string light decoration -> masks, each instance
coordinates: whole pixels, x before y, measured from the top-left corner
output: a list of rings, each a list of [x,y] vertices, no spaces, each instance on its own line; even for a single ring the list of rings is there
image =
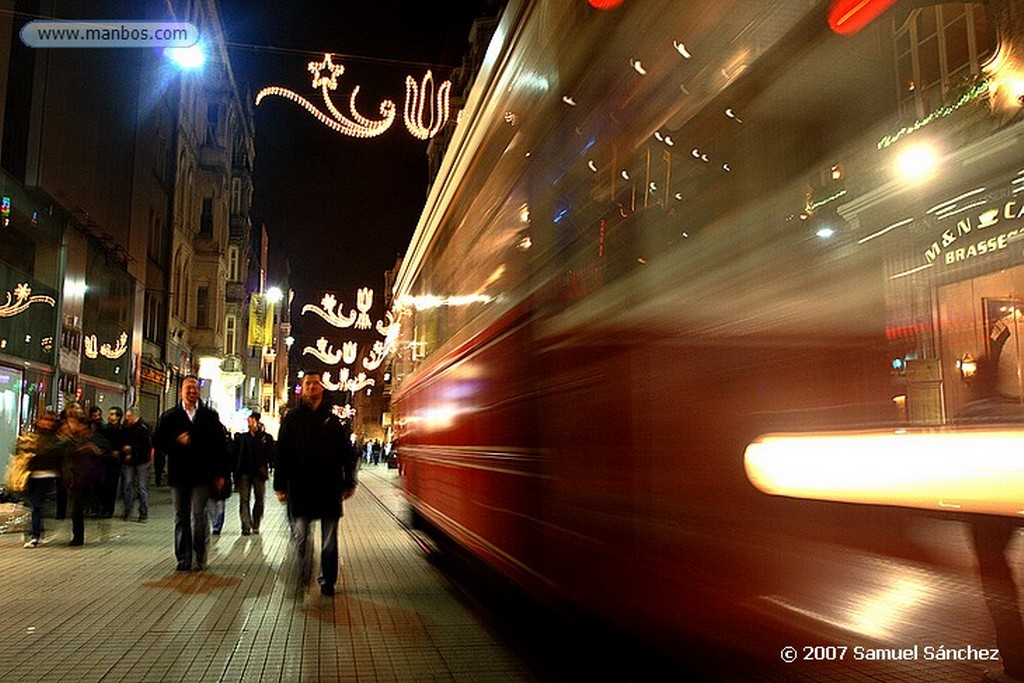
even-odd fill
[[[91,359],[95,359],[101,356],[112,360],[116,360],[124,356],[128,348],[128,335],[123,330],[113,347],[110,343],[104,343],[98,346],[98,340],[96,334],[88,335],[84,338],[85,356]]]
[[[336,297],[329,293],[324,295],[319,306],[308,304],[302,307],[302,313],[314,313],[335,327],[353,327],[364,330],[374,330],[385,339],[375,341],[369,353],[361,359],[362,367],[371,372],[378,369],[395,346],[401,327],[400,323],[402,307],[398,304],[373,326],[369,313],[372,307],[374,298],[372,289],[365,287],[357,290],[357,308],[347,317],[334,310],[341,308]],[[320,337],[315,347],[306,347],[302,353],[312,355],[329,365],[353,365],[359,358],[359,344],[355,341],[342,341],[340,350],[333,349],[326,338]],[[336,381],[328,371],[322,375],[322,383],[327,390],[356,392],[376,385],[376,380],[361,372],[353,376],[349,367],[341,367]]]
[[[339,380],[336,382],[333,381],[330,371],[323,373],[321,381],[325,388],[331,391],[347,391],[355,393],[367,387],[375,386],[375,380],[367,377],[365,373],[361,372],[354,377],[350,377],[350,372],[348,368],[342,368],[339,372]]]
[[[376,329],[379,334],[386,337],[391,335],[391,334],[394,329],[396,335],[400,324],[395,318],[393,311],[388,311],[385,316],[385,320],[381,320],[376,323]]]
[[[406,95],[404,113],[405,124],[410,133],[421,140],[425,140],[435,136],[447,122],[449,117],[449,98],[451,86],[451,81],[445,81],[435,90],[432,72],[428,70],[419,85],[411,76],[406,76]],[[435,94],[436,105],[431,108],[429,118],[431,122],[429,126],[424,124],[424,108],[431,99],[430,94]]]
[[[353,341],[347,341],[343,343],[342,350],[343,354],[342,359],[346,365],[350,365],[354,363],[358,355],[358,344]]]
[[[293,90],[279,86],[266,86],[258,92],[254,102],[258,107],[264,98],[272,96],[281,97],[296,103],[307,111],[325,126],[343,135],[364,139],[376,137],[387,131],[393,124],[398,109],[392,100],[384,99],[379,106],[380,119],[372,120],[360,114],[356,106],[356,99],[361,86],[355,86],[349,99],[347,114],[339,110],[332,100],[330,92],[338,88],[338,79],[344,72],[344,65],[335,63],[332,53],[326,53],[321,61],[308,62],[307,69],[312,75],[312,88],[320,90],[328,114],[324,113],[318,106]],[[450,98],[451,80],[446,80],[435,89],[433,74],[428,70],[419,84],[410,76],[406,76],[406,96],[404,108],[404,116],[406,127],[413,136],[425,140],[436,135],[448,122],[450,114]],[[429,106],[429,125],[424,124],[424,110]]]
[[[356,329],[366,330],[372,328],[372,323],[368,314],[372,306],[373,298],[373,290],[369,288],[360,288],[357,293],[357,307],[360,312],[355,324]]]
[[[374,344],[369,356],[363,359],[362,363],[365,368],[370,371],[376,370],[381,364],[386,356],[388,350],[385,342],[377,340]]]
[[[0,318],[8,317],[12,317],[26,311],[31,305],[40,303],[55,307],[55,299],[49,296],[43,295],[32,295],[30,286],[26,283],[21,283],[14,288],[12,298],[12,292],[6,292],[6,303],[0,306]]]
[[[318,315],[331,325],[338,328],[344,328],[351,327],[355,322],[357,317],[357,313],[354,309],[349,316],[342,315],[340,308],[336,314],[333,309],[337,304],[336,298],[331,294],[326,294],[321,301],[321,308],[311,304],[307,304],[303,306],[301,313],[304,314],[308,312],[314,313]]]
[[[894,144],[900,139],[917,131],[933,122],[951,115],[964,106],[981,96],[989,92],[990,84],[990,79],[982,79],[967,91],[954,103],[942,107],[932,112],[923,118],[908,126],[904,126],[894,134],[884,136],[876,145],[876,149],[881,150]]]
[[[312,355],[328,365],[336,365],[341,362],[343,355],[342,351],[329,347],[328,339],[321,337],[317,340],[316,347],[305,346],[303,350],[303,355]]]

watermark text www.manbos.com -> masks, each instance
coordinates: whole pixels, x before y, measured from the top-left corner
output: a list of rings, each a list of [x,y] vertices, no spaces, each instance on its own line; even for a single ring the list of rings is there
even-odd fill
[[[194,24],[183,22],[161,22],[121,20],[87,21],[52,20],[36,20],[26,23],[20,32],[22,43],[33,48],[119,48],[164,47],[179,48],[190,47],[199,41],[199,30]]]
[[[970,645],[962,646],[948,646],[943,644],[929,645],[914,644],[898,647],[876,647],[829,645],[786,646],[781,649],[780,654],[782,660],[787,663],[802,661],[958,661],[964,662],[999,661],[999,648],[983,648]]]

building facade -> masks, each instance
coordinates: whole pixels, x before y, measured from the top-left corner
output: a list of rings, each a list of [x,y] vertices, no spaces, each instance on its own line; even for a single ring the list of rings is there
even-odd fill
[[[54,1],[4,2],[0,8],[0,118],[3,134],[0,161],[5,228],[0,233],[0,285],[9,285],[10,306],[0,306],[0,393],[0,435],[0,449],[45,406],[60,410],[70,399],[102,407],[137,405],[149,422],[177,400],[179,383],[184,374],[200,374],[204,397],[229,418],[257,402],[263,367],[245,366],[248,298],[263,285],[249,276],[256,246],[250,215],[255,134],[250,97],[237,89],[216,4],[213,0],[130,3],[115,1],[83,3]],[[32,49],[18,38],[26,22],[49,17],[190,22],[198,27],[206,60],[201,69],[183,70],[162,52],[148,49]]]

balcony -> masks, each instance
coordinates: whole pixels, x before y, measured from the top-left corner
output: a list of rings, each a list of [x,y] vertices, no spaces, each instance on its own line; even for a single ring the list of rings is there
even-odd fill
[[[243,372],[243,367],[242,358],[236,354],[232,354],[226,356],[221,363],[221,371],[227,373],[239,373]]]
[[[200,147],[199,164],[201,169],[214,172],[227,174],[229,169],[229,159],[228,150],[224,147],[208,144],[204,144]]]
[[[229,281],[226,283],[225,298],[228,303],[241,303],[245,301],[246,297],[245,284],[241,282],[233,282]]]

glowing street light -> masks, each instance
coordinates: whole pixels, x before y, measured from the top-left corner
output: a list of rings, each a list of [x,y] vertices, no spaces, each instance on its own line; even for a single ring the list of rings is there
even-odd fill
[[[205,63],[206,57],[200,42],[188,47],[173,47],[165,49],[164,54],[181,69],[186,70],[193,70],[201,68]]]
[[[910,182],[919,182],[934,174],[938,165],[938,156],[934,148],[926,144],[919,144],[907,148],[900,153],[896,160],[896,169],[900,178]]]
[[[280,303],[283,299],[283,291],[278,287],[275,286],[268,288],[265,294],[268,302],[272,304],[276,304]]]

